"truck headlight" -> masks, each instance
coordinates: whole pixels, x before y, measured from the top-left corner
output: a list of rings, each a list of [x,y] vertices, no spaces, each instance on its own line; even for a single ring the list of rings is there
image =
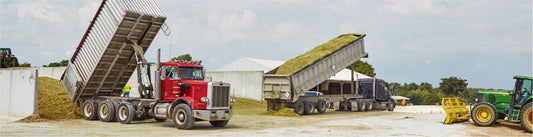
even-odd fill
[[[209,98],[205,97],[202,97],[201,100],[202,102],[207,103],[209,102]]]
[[[230,103],[231,103],[235,102],[235,98],[230,98]]]

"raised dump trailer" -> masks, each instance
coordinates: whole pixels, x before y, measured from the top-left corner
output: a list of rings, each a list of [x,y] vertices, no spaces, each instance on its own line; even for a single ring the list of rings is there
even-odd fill
[[[327,79],[356,61],[362,58],[366,58],[368,55],[365,51],[363,38],[367,35],[364,34],[344,34],[337,38],[347,35],[353,35],[357,37],[356,39],[311,63],[288,75],[283,75],[275,74],[278,69],[269,72],[264,76],[263,85],[263,93],[269,110],[278,110],[285,107],[293,108],[296,113],[301,114],[312,114],[316,108],[319,113],[324,113],[328,105],[338,110],[366,111],[375,109],[382,106],[392,111],[394,105],[389,93],[386,89],[388,84],[381,80],[372,79],[368,80],[358,80],[355,84],[353,81],[341,82],[341,84],[348,83],[348,89],[334,89],[330,88],[330,84],[335,82],[328,82]],[[376,86],[384,88],[382,96],[387,96],[377,102],[376,94],[381,92],[368,92],[370,95],[359,93],[363,83],[368,83],[371,85],[365,84],[364,90],[369,88],[373,91],[376,91]],[[305,95],[311,88],[327,94],[313,95]]]
[[[144,57],[146,51],[159,31],[164,26],[165,16],[153,0],[103,0],[89,27],[78,46],[62,77],[62,81],[71,99],[77,106],[81,106],[81,111],[84,118],[88,120],[100,120],[106,122],[118,121],[124,124],[129,123],[133,120],[141,120],[152,118],[161,122],[171,118],[178,129],[190,129],[196,121],[209,121],[214,127],[224,127],[232,116],[231,101],[229,91],[230,87],[229,83],[205,81],[203,76],[204,70],[201,61],[186,61],[160,63],[158,55],[157,66],[154,79],[149,78],[151,72],[149,65]],[[121,97],[122,90],[136,68],[137,72],[140,97]],[[155,80],[153,86],[151,80]]]

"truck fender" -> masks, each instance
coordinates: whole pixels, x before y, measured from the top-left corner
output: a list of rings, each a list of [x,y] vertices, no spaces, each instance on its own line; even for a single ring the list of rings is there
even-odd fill
[[[178,98],[180,99],[175,100],[172,104],[168,109],[168,110],[167,114],[171,115],[173,112],[174,107],[180,104],[184,104],[183,103],[188,105],[189,107],[191,106],[190,102],[183,98]]]

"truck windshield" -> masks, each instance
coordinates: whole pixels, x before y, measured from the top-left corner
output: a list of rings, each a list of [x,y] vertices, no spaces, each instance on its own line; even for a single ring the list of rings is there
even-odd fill
[[[202,68],[188,67],[180,67],[179,69],[180,77],[183,79],[197,79],[201,80],[205,78],[203,76],[203,72]]]

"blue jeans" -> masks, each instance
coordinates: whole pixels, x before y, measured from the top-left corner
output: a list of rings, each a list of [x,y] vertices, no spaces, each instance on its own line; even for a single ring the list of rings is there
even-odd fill
[[[131,92],[124,92],[123,98],[124,97],[129,97],[129,93]]]

